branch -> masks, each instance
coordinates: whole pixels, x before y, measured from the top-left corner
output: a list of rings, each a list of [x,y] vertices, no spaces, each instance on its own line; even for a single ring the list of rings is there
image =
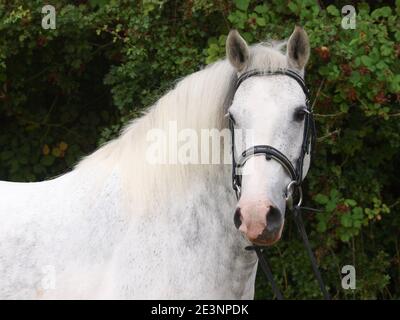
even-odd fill
[[[319,118],[336,117],[344,114],[346,113],[342,111],[337,113],[331,114],[314,114],[313,113],[314,117]]]
[[[325,82],[325,79],[323,79],[320,84],[317,91],[316,95],[312,104],[311,109],[313,110],[315,104],[320,94],[322,88]]]
[[[340,134],[341,129],[336,129],[338,130],[335,130],[321,137],[317,138],[318,143],[319,142],[325,140],[325,139],[337,134]]]

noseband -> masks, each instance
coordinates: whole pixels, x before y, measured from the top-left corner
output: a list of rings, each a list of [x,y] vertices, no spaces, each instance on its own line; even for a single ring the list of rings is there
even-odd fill
[[[249,148],[242,152],[238,160],[236,162],[235,151],[234,122],[232,118],[229,118],[229,126],[231,134],[232,154],[232,186],[238,200],[241,194],[242,179],[241,170],[245,164],[251,157],[263,155],[267,161],[274,160],[278,162],[285,170],[291,179],[284,192],[284,196],[289,210],[294,213],[294,218],[308,254],[312,265],[313,270],[325,299],[330,299],[329,295],[325,287],[314,256],[311,249],[301,216],[302,192],[301,184],[303,179],[303,169],[304,159],[307,154],[311,154],[315,143],[315,124],[312,109],[310,105],[309,91],[302,77],[297,73],[291,70],[280,70],[272,72],[260,70],[251,70],[240,75],[236,82],[235,92],[244,81],[253,76],[264,76],[285,75],[295,80],[301,87],[306,97],[306,110],[304,121],[304,126],[303,137],[300,154],[294,165],[282,152],[270,145],[257,145]],[[274,280],[270,267],[259,246],[253,245],[245,248],[248,250],[255,250],[259,259],[261,267],[266,275],[271,285],[277,299],[284,299]],[[293,195],[297,189],[298,199],[297,205],[293,205]]]

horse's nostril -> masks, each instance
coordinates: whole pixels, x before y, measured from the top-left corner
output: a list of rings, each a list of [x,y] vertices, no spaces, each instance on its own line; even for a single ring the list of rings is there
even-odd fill
[[[266,217],[267,226],[267,230],[271,232],[274,232],[280,229],[282,222],[282,215],[280,211],[280,210],[275,207],[271,206],[268,211]]]
[[[241,211],[239,207],[235,210],[234,219],[234,223],[237,229],[239,229],[240,226],[242,222],[241,221]]]

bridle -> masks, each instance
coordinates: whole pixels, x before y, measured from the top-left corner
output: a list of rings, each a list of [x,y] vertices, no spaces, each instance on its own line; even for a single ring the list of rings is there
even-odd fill
[[[303,199],[301,184],[303,179],[303,169],[304,159],[307,154],[310,154],[314,147],[316,135],[312,109],[310,105],[309,91],[302,77],[296,71],[289,70],[278,70],[273,72],[261,70],[253,70],[245,72],[238,77],[235,88],[235,92],[244,81],[251,77],[258,76],[262,76],[285,75],[295,80],[301,87],[306,97],[303,137],[300,154],[294,165],[281,151],[269,145],[257,145],[249,148],[242,152],[238,160],[236,162],[235,149],[234,121],[230,116],[229,121],[229,126],[231,134],[232,172],[232,186],[238,200],[241,194],[242,177],[240,172],[245,164],[251,157],[263,155],[267,161],[274,160],[278,162],[285,170],[291,179],[290,183],[287,185],[284,196],[288,207],[293,214],[298,229],[310,258],[313,270],[325,299],[330,299],[329,295],[325,287],[314,256],[311,249],[301,216],[301,209],[307,209],[301,206]],[[277,299],[284,299],[274,280],[270,267],[259,246],[253,245],[245,248],[248,250],[255,250],[260,262],[261,267],[266,275],[271,285]],[[297,190],[298,202],[294,206],[293,197]]]
[[[292,163],[284,154],[274,147],[267,145],[257,145],[249,148],[242,153],[238,161],[236,161],[235,150],[234,124],[231,117],[229,123],[231,133],[232,143],[232,186],[238,198],[240,198],[241,184],[241,176],[238,172],[252,156],[265,155],[267,161],[273,159],[280,163],[289,175],[291,180],[286,189],[285,195],[290,209],[291,205],[294,188],[299,192],[299,201],[297,205],[300,206],[302,202],[302,193],[301,186],[303,171],[303,165],[305,156],[310,153],[315,141],[315,126],[312,111],[309,102],[309,92],[302,77],[294,71],[288,70],[280,70],[273,72],[254,70],[243,73],[238,79],[235,88],[235,93],[240,85],[247,79],[254,76],[286,75],[297,81],[306,96],[306,110],[304,122],[304,128],[302,145],[300,155],[294,167]]]

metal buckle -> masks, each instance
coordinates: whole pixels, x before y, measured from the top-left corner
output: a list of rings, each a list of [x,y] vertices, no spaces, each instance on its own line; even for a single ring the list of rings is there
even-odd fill
[[[290,210],[293,210],[294,206],[293,205],[293,195],[295,190],[294,187],[297,187],[299,198],[297,205],[297,206],[301,206],[301,205],[303,201],[303,194],[302,189],[301,187],[296,180],[292,180],[286,187],[285,198],[287,205]]]
[[[241,190],[241,188],[237,182],[237,179],[235,178],[233,178],[233,182],[232,186],[234,191],[235,191],[235,193],[237,200],[240,198]]]

